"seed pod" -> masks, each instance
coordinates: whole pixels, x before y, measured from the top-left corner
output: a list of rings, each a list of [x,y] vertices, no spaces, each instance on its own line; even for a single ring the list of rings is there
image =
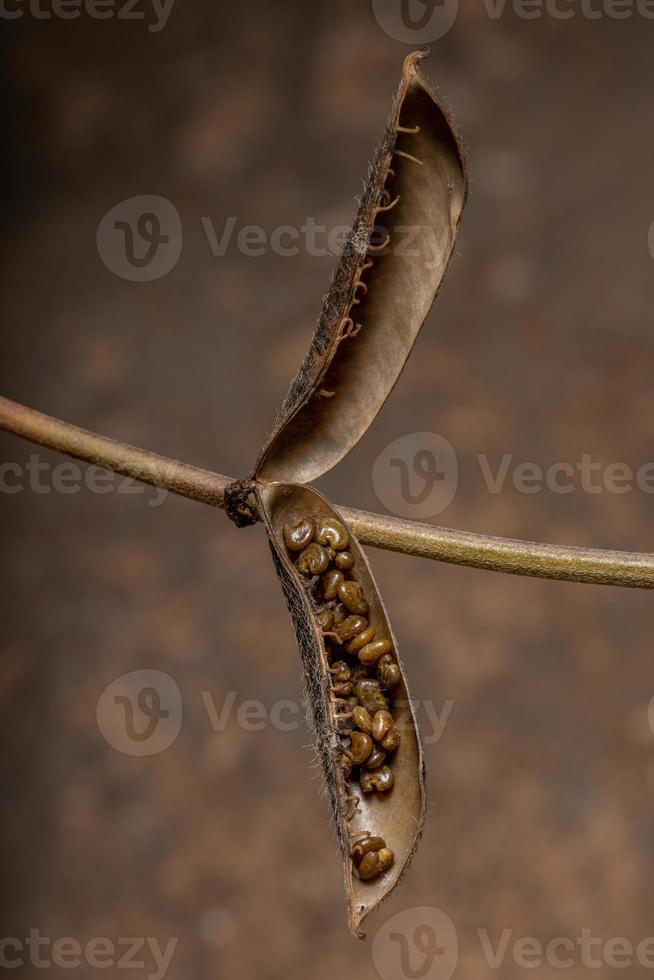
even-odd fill
[[[376,769],[384,763],[386,757],[386,753],[382,747],[375,743],[371,752],[364,765],[366,769]]]
[[[355,727],[353,718],[338,717],[364,707],[370,715],[389,706],[378,681],[369,668],[356,661],[352,665],[340,657],[331,664],[315,609],[305,587],[305,581],[283,540],[282,527],[300,513],[317,519],[332,511],[328,503],[312,489],[298,486],[276,485],[258,488],[259,503],[269,534],[274,557],[294,620],[307,677],[307,687],[316,734],[316,748],[324,767],[336,825],[342,845],[352,928],[359,935],[362,920],[397,883],[413,852],[422,826],[424,801],[423,794],[422,757],[408,692],[403,676],[394,691],[399,705],[394,711],[406,734],[393,760],[393,774],[398,788],[390,798],[384,800],[382,792],[364,792],[358,779],[352,780],[353,761],[349,752],[340,747],[342,735],[351,728],[351,735],[370,740],[370,752],[366,741],[356,754],[360,767],[372,763],[376,768],[359,770],[371,776],[385,770],[381,746],[367,733]],[[384,839],[396,853],[395,863],[383,876],[363,881],[355,872],[350,856],[350,834],[365,830]],[[370,605],[370,616],[381,633],[393,642],[391,627],[362,550],[350,533],[350,549],[355,558],[353,574],[362,585]],[[334,708],[328,697],[336,683],[356,683],[356,697],[345,696],[348,703]],[[334,619],[340,618],[342,626],[353,614],[344,615],[334,606]],[[361,616],[355,628],[368,626]],[[359,798],[359,805],[353,808],[352,795]],[[382,777],[381,786],[388,782],[388,777]]]
[[[346,753],[352,761],[354,765],[360,765],[365,762],[372,750],[373,746],[372,738],[363,732],[357,731],[352,731],[350,738],[350,745],[345,749]]]
[[[394,662],[391,654],[385,654],[380,658],[377,668],[377,674],[381,688],[386,691],[398,684],[401,679],[401,674],[399,666]]]
[[[344,525],[339,521],[334,518],[329,517],[322,520],[316,528],[315,537],[318,542],[325,546],[329,546],[335,551],[343,551],[349,544],[349,534]]]
[[[342,551],[334,554],[333,561],[334,565],[339,569],[345,571],[351,570],[354,565],[354,556],[348,551]]]
[[[338,595],[341,601],[349,611],[356,614],[365,615],[368,611],[368,603],[362,586],[359,582],[353,581],[342,581],[338,587]]]
[[[295,521],[291,521],[283,527],[283,535],[286,546],[292,551],[302,551],[310,544],[314,537],[315,527],[313,520],[304,516],[300,516]]]
[[[382,837],[376,836],[369,836],[359,841],[353,845],[351,852],[353,863],[358,867],[363,857],[369,853],[378,851],[382,848],[386,848],[386,842]]]
[[[392,648],[392,644],[387,639],[378,639],[364,645],[358,652],[358,658],[360,662],[366,665],[372,665],[376,664],[380,657],[388,652]]]
[[[394,776],[389,766],[384,765],[378,769],[370,770],[361,770],[360,777],[360,782],[361,788],[364,793],[370,793],[376,790],[380,792],[385,792],[391,789],[394,784]]]
[[[336,632],[343,642],[345,642],[351,639],[368,628],[368,622],[366,618],[361,616],[352,616],[350,615],[340,624],[336,626]]]
[[[320,575],[326,570],[329,564],[329,558],[324,548],[320,545],[314,542],[302,551],[298,559],[297,566],[300,572],[304,575]]]
[[[373,640],[376,632],[374,627],[367,627],[366,629],[356,635],[347,645],[347,652],[351,654],[356,654]]]
[[[422,757],[404,673],[387,617],[364,554],[342,518],[321,496],[304,485],[325,473],[352,449],[371,423],[396,382],[440,284],[453,249],[465,196],[465,176],[461,153],[448,120],[417,66],[421,53],[406,58],[402,81],[387,131],[373,163],[357,217],[324,306],[311,347],[291,388],[249,483],[237,485],[227,511],[240,521],[250,501],[265,522],[301,649],[316,732],[316,744],[325,772],[344,860],[351,929],[359,937],[363,920],[395,887],[413,854],[421,829],[424,811]],[[367,616],[370,625],[393,642],[401,677],[394,688],[394,713],[404,737],[393,759],[393,772],[385,765],[359,774],[362,781],[375,780],[370,791],[344,778],[338,725],[331,702],[327,649],[316,616],[315,599],[301,575],[321,575],[310,568],[302,573],[293,561],[283,537],[283,527],[305,515],[316,522],[336,519],[349,531],[353,581],[361,585],[370,614],[352,608],[339,596],[350,612]],[[384,838],[396,854],[395,862],[382,874],[390,855],[377,856],[375,876],[365,881],[355,874],[350,854],[350,834],[364,831]],[[388,706],[378,681],[358,701],[370,711]],[[407,226],[415,233],[410,251],[397,247]],[[372,789],[386,790],[395,779],[397,791],[384,801]],[[386,250],[371,238],[376,226],[391,247]],[[361,677],[356,688],[373,680]],[[335,625],[343,621],[335,610]],[[353,809],[352,795],[360,801]]]
[[[332,569],[325,574],[323,578],[323,585],[324,595],[326,600],[333,600],[337,595],[339,586],[343,582],[344,578],[343,571]]]
[[[370,713],[364,708],[358,705],[353,712],[353,722],[359,729],[367,734],[371,734],[372,730],[372,719]]]

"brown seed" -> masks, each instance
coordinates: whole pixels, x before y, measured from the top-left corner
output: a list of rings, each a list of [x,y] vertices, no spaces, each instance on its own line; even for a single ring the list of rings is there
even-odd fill
[[[352,654],[356,654],[373,640],[376,632],[374,627],[367,627],[366,629],[354,637],[347,645],[347,651]]]
[[[385,792],[391,789],[394,784],[394,778],[391,770],[388,765],[384,765],[379,768],[369,771],[363,769],[360,773],[360,782],[361,788],[364,793],[369,793],[375,790],[381,792]]]
[[[344,580],[343,572],[336,569],[332,569],[325,574],[323,580],[324,595],[326,600],[332,600],[336,598],[339,586]]]
[[[336,551],[342,551],[348,546],[350,539],[348,532],[341,522],[332,517],[328,517],[320,521],[316,529],[316,540],[323,545],[328,545]]]
[[[287,523],[283,529],[283,534],[284,540],[290,551],[301,551],[307,547],[313,539],[315,530],[315,525],[312,519],[301,515],[296,521]]]
[[[365,769],[376,769],[384,763],[386,757],[386,753],[382,747],[377,744],[373,744],[373,749],[365,764]]]
[[[374,715],[372,723],[372,734],[376,741],[381,742],[386,735],[390,728],[394,727],[394,720],[392,714],[386,710],[379,710]]]
[[[345,780],[347,780],[351,777],[353,765],[351,760],[345,753],[341,757],[341,764]]]
[[[360,765],[366,761],[372,750],[373,745],[372,738],[368,735],[359,731],[352,731],[350,738],[350,744],[345,751],[354,765]]]
[[[391,849],[384,847],[377,852],[381,869],[382,872],[388,870],[394,862],[394,853]]]
[[[364,707],[372,714],[379,710],[388,708],[388,702],[381,690],[378,681],[372,678],[365,678],[356,682],[355,690],[356,696],[360,704]]]
[[[382,689],[389,689],[395,686],[401,680],[401,672],[398,664],[393,661],[391,654],[386,654],[381,657],[378,663],[377,673]]]
[[[338,592],[338,596],[349,611],[356,614],[365,615],[368,610],[368,604],[362,587],[360,583],[353,581],[344,581],[339,585]]]
[[[331,631],[334,624],[334,615],[333,611],[329,609],[325,609],[318,614],[318,622],[322,631],[327,632]]]
[[[354,557],[349,551],[342,551],[335,554],[333,561],[336,567],[344,571],[348,571],[353,568],[355,561]]]
[[[386,842],[382,837],[376,836],[370,836],[361,840],[354,844],[351,850],[351,856],[354,864],[358,866],[365,855],[372,852],[376,852],[386,847]]]
[[[396,751],[400,743],[400,733],[396,726],[390,729],[384,738],[381,742],[381,746],[388,752]]]
[[[364,708],[359,706],[353,710],[353,719],[354,723],[359,729],[367,734],[371,734],[372,728],[372,719],[370,713]]]
[[[386,639],[378,639],[363,646],[358,652],[358,657],[361,663],[368,665],[375,665],[381,656],[388,653],[392,649],[392,645],[390,641]]]
[[[337,603],[334,607],[334,620],[335,626],[339,627],[342,624],[348,619],[350,615],[348,611],[341,603]]]
[[[329,671],[331,674],[334,682],[344,682],[350,680],[350,668],[346,662],[342,660],[337,660],[332,665]]]
[[[329,563],[329,559],[326,551],[321,545],[314,542],[310,544],[301,553],[298,559],[297,565],[299,570],[302,574],[321,575],[327,568]]]
[[[363,880],[369,880],[378,876],[381,872],[381,864],[379,859],[378,852],[374,851],[365,855],[362,859],[357,869],[359,877]]]
[[[338,682],[332,686],[332,692],[339,697],[348,697],[354,693],[354,685],[349,681],[345,681],[343,682]]]
[[[366,618],[361,616],[352,616],[350,615],[335,628],[338,635],[344,642],[349,640],[365,630],[368,626],[368,622]]]

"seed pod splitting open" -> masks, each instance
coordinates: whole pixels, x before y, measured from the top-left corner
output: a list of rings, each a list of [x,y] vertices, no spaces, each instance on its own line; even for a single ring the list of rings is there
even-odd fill
[[[362,921],[397,885],[413,854],[422,829],[424,810],[423,759],[405,675],[389,621],[367,561],[353,534],[325,498],[305,485],[334,467],[362,437],[395,385],[444,276],[454,246],[466,193],[465,166],[460,148],[446,114],[417,66],[425,51],[408,55],[389,124],[372,164],[356,220],[328,294],[309,351],[287,395],[274,428],[249,479],[226,490],[226,512],[240,526],[252,522],[255,508],[263,519],[294,624],[303,663],[316,736],[317,751],[323,767],[343,856],[351,930],[360,938]]]
[[[304,668],[318,755],[322,764],[343,859],[351,930],[361,938],[361,923],[374,907],[394,889],[411,859],[421,833],[424,816],[424,781],[422,753],[407,683],[388,617],[364,554],[351,532],[349,548],[355,560],[350,574],[367,596],[369,623],[391,644],[400,679],[393,689],[392,718],[402,737],[396,750],[384,760],[370,735],[360,729],[344,735],[339,720],[349,712],[342,699],[333,695],[334,678],[345,677],[343,648],[330,634],[324,635],[316,609],[321,601],[308,576],[300,570],[296,554],[285,545],[284,528],[304,516],[318,521],[327,516],[345,524],[326,499],[312,489],[301,485],[270,484],[258,486],[259,505],[268,533],[275,563],[293,620]],[[368,860],[363,875],[358,872],[352,856],[355,845],[371,836],[382,838],[388,847],[379,862]],[[374,664],[366,678],[381,694]],[[346,776],[351,767],[361,766],[361,779]],[[367,727],[363,706],[359,706],[355,717]],[[365,767],[374,750],[373,768]],[[358,658],[345,654],[354,665]]]

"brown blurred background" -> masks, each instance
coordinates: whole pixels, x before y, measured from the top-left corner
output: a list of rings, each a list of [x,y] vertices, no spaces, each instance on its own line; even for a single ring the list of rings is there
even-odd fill
[[[248,471],[305,348],[335,261],[330,255],[243,255],[233,240],[222,257],[212,255],[201,218],[211,219],[219,236],[228,217],[267,229],[314,220],[329,227],[350,222],[372,146],[381,134],[408,46],[383,32],[366,0],[231,4],[216,0],[177,0],[164,29],[152,33],[144,20],[38,19],[31,13],[2,23],[4,175],[2,393],[107,435],[235,476]],[[5,915],[1,937],[119,937],[179,938],[168,979],[378,977],[370,949],[347,933],[340,865],[304,722],[287,732],[267,722],[260,732],[238,722],[237,708],[252,698],[269,712],[280,699],[300,700],[303,686],[292,631],[260,527],[238,532],[221,513],[173,496],[153,507],[153,492],[59,493],[50,484],[57,456],[3,434],[0,460],[24,466],[37,452],[47,492],[2,493],[4,629],[0,674]],[[647,235],[654,216],[654,137],[652,115],[654,20],[572,17],[491,17],[482,3],[466,3],[425,64],[458,121],[470,155],[471,191],[453,267],[400,384],[362,443],[321,485],[335,502],[380,510],[371,479],[372,464],[390,440],[415,431],[439,432],[455,446],[460,466],[459,491],[437,523],[514,537],[645,551],[653,549],[652,494],[631,493],[488,493],[476,457],[484,453],[496,469],[507,452],[518,462],[624,462],[635,469],[653,458],[654,266]],[[450,915],[459,936],[458,978],[561,976],[551,964],[527,971],[508,954],[499,971],[484,959],[478,929],[497,945],[505,928],[519,937],[624,937],[636,944],[653,933],[654,734],[647,723],[652,694],[651,596],[644,592],[519,579],[371,551],[417,698],[454,706],[442,738],[427,745],[429,814],[419,856],[401,888],[370,924],[370,937],[391,914],[430,905]],[[173,203],[184,227],[182,256],[169,274],[150,282],[129,282],[107,269],[95,247],[98,223],[120,200],[158,194]],[[108,684],[137,669],[166,671],[181,691],[184,718],[178,738],[164,751],[141,759],[112,748],[97,726],[96,705]],[[576,956],[565,977],[614,976],[606,961],[593,971]],[[87,965],[44,975],[122,976],[118,965],[100,972]],[[212,727],[206,704],[220,710],[234,705],[219,732]],[[44,976],[25,953],[16,977]],[[649,977],[653,970],[635,963],[626,974]],[[153,975],[152,957],[130,977]]]

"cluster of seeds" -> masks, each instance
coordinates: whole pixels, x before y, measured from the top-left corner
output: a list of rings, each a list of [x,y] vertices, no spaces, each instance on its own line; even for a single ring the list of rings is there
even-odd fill
[[[338,730],[343,739],[341,762],[346,783],[357,779],[363,794],[389,791],[395,782],[389,759],[400,745],[400,735],[391,712],[391,691],[401,678],[399,666],[394,660],[390,638],[379,636],[368,620],[369,604],[361,584],[351,576],[355,557],[347,550],[351,539],[341,522],[331,517],[316,521],[305,515],[283,527],[284,541],[300,573],[304,578],[325,642],[332,682],[332,699]],[[387,870],[393,863],[394,855],[383,839],[363,832],[365,839],[354,845],[351,854],[354,866],[362,880],[372,879]],[[349,799],[357,806],[359,798],[352,794]]]

